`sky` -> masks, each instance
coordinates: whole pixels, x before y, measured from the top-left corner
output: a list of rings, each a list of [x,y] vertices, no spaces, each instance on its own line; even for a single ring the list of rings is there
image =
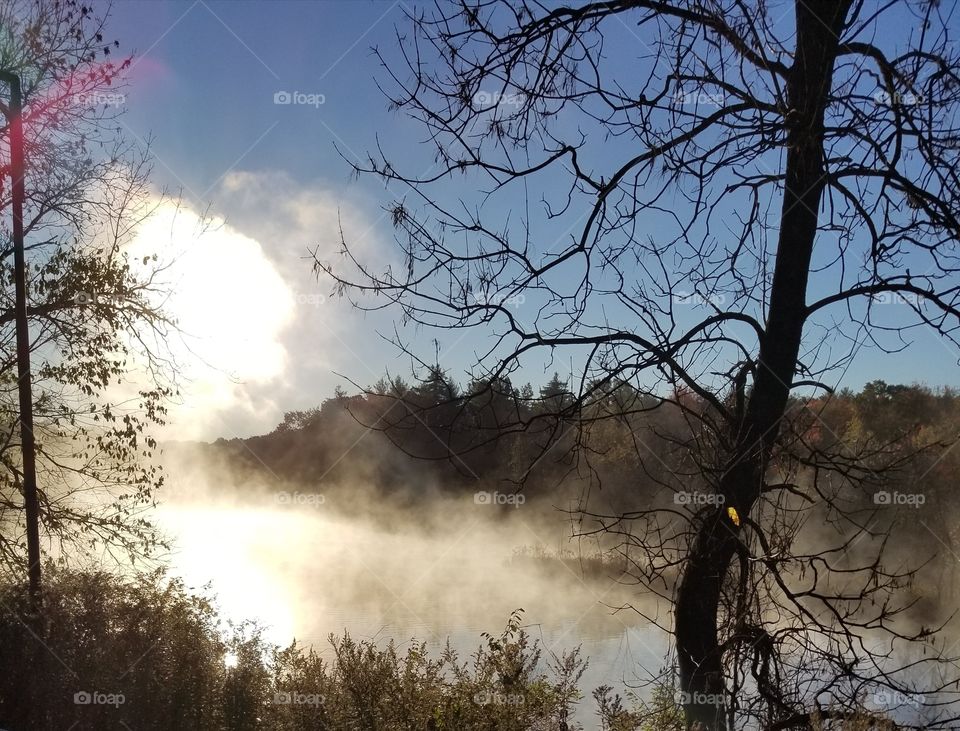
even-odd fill
[[[386,103],[374,85],[370,45],[387,42],[402,13],[397,3],[368,2],[321,3],[117,2],[111,13],[108,35],[121,41],[121,52],[135,57],[124,90],[121,130],[126,137],[152,148],[155,186],[180,194],[183,204],[145,232],[138,246],[167,248],[171,237],[176,258],[170,306],[177,313],[190,354],[183,359],[186,378],[184,404],[173,412],[178,438],[228,438],[270,431],[289,410],[315,407],[348,377],[364,385],[376,382],[389,362],[394,372],[404,372],[393,351],[381,344],[371,330],[389,325],[389,318],[365,316],[329,298],[330,285],[318,282],[308,258],[310,251],[331,252],[338,248],[339,225],[357,244],[388,256],[390,230],[384,224],[381,190],[353,178],[335,143],[345,155],[361,156],[378,131],[384,134],[405,121],[386,111]],[[214,217],[216,232],[196,237],[201,212]],[[274,97],[285,92],[303,103],[277,104]]]
[[[155,187],[181,192],[182,207],[168,209],[140,235],[134,246],[174,253],[171,306],[181,323],[190,353],[183,404],[173,413],[177,438],[232,438],[270,431],[286,411],[316,407],[339,384],[353,390],[344,377],[362,384],[373,384],[387,369],[405,376],[410,367],[377,333],[391,330],[391,313],[364,314],[330,297],[330,283],[316,280],[308,253],[335,254],[341,228],[362,254],[387,262],[396,256],[389,221],[382,208],[392,197],[377,180],[353,177],[345,157],[361,160],[380,140],[415,171],[430,166],[429,152],[418,144],[420,129],[389,106],[376,82],[385,76],[370,47],[389,47],[407,25],[403,3],[384,0],[309,2],[123,0],[112,7],[106,35],[135,59],[123,91],[121,130],[129,139],[152,147]],[[855,388],[875,378],[904,383],[957,384],[957,351],[930,334],[918,332],[910,347],[900,354],[878,357],[865,351],[846,373],[844,384]],[[428,355],[437,347],[451,373],[462,380],[485,334],[425,332],[418,337]],[[214,228],[198,235],[204,211],[214,219]],[[534,369],[529,379],[540,384],[550,376]]]

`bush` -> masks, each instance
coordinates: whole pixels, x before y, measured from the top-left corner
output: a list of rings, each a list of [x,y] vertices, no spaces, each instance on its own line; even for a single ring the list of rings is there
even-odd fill
[[[20,586],[0,586],[0,719],[0,727],[20,730],[70,728],[80,731],[121,727],[121,722],[139,730],[220,728],[225,648],[214,609],[207,599],[187,594],[181,582],[167,579],[160,571],[129,581],[104,573],[68,573],[48,569],[43,622],[31,621],[26,594]]]
[[[582,727],[571,720],[573,708],[581,698],[577,685],[586,666],[578,650],[544,661],[540,647],[523,631],[520,611],[514,613],[499,636],[483,635],[482,645],[464,662],[449,645],[434,658],[423,643],[414,643],[403,652],[391,641],[383,647],[345,635],[329,639],[334,654],[328,662],[314,649],[293,644],[283,649],[268,643],[256,623],[223,624],[210,598],[189,593],[181,582],[159,571],[125,578],[101,572],[70,572],[48,568],[42,622],[31,619],[25,589],[0,583],[0,728],[21,731],[132,729],[136,731],[345,731],[574,731]],[[606,685],[594,691],[599,727],[605,731],[684,731],[685,727],[672,684],[657,685],[648,701],[631,698],[631,709]],[[810,719],[815,730],[884,731],[887,727],[878,719],[851,711]],[[662,677],[674,677],[668,667]]]
[[[222,625],[210,600],[187,592],[182,583],[159,572],[128,578],[97,572],[71,573],[49,570],[42,624],[29,619],[29,607],[23,587],[0,586],[0,727],[23,731],[61,728],[82,731],[125,727],[142,731],[168,729],[172,731],[269,729],[279,731],[345,729],[563,730],[576,728],[569,720],[573,704],[581,697],[576,686],[585,666],[576,651],[545,664],[540,651],[520,626],[521,614],[515,613],[500,636],[485,635],[485,643],[464,663],[449,646],[433,660],[421,642],[401,653],[392,641],[382,648],[369,641],[358,642],[348,635],[330,638],[335,658],[328,664],[315,650],[294,644],[281,649],[266,642],[256,624]]]

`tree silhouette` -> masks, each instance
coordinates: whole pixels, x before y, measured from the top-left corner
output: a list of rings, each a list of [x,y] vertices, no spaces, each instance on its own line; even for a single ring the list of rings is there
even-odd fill
[[[768,728],[802,727],[839,717],[870,691],[914,699],[904,669],[926,680],[923,727],[950,726],[943,676],[920,671],[943,657],[933,650],[923,662],[900,661],[899,643],[928,642],[931,630],[903,625],[904,589],[915,569],[887,568],[882,534],[894,528],[890,509],[870,499],[909,458],[902,449],[875,441],[811,440],[822,399],[864,344],[884,352],[905,348],[912,328],[926,327],[955,345],[959,323],[956,240],[960,234],[960,80],[949,7],[933,1],[874,4],[848,0],[805,0],[777,5],[758,0],[609,0],[554,6],[521,0],[480,0],[410,12],[411,31],[398,33],[397,51],[379,50],[391,104],[421,123],[434,164],[421,176],[402,172],[380,148],[354,169],[381,178],[398,197],[388,206],[405,266],[378,272],[344,241],[342,261],[315,263],[359,307],[394,305],[416,326],[493,331],[496,344],[478,361],[473,378],[498,379],[563,352],[577,362],[563,414],[536,413],[514,425],[521,430],[552,416],[574,423],[578,435],[568,441],[589,473],[587,434],[597,422],[664,408],[677,427],[664,435],[683,451],[689,472],[663,472],[639,443],[645,473],[669,492],[706,491],[705,503],[645,505],[617,515],[590,514],[600,531],[628,535],[631,545],[648,557],[642,579],[652,591],[668,587],[686,722],[698,728],[732,728],[750,720]],[[610,410],[608,389],[630,383],[638,397]],[[416,348],[398,332],[394,342],[416,359]]]

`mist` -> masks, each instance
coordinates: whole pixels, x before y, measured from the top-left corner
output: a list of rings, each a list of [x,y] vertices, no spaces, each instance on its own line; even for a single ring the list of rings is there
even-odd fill
[[[175,547],[167,558],[173,573],[195,588],[208,587],[225,619],[256,622],[264,627],[267,639],[282,647],[295,640],[330,656],[329,636],[347,633],[357,639],[371,639],[381,645],[392,639],[403,649],[413,641],[425,641],[438,654],[448,642],[465,658],[474,651],[483,633],[497,633],[514,610],[523,609],[523,624],[551,658],[578,647],[590,662],[581,682],[586,690],[609,684],[623,692],[648,685],[667,663],[668,637],[635,610],[667,620],[665,607],[637,593],[634,581],[613,563],[598,571],[594,562],[581,560],[600,553],[598,544],[571,538],[570,516],[551,506],[534,500],[504,509],[472,494],[456,498],[436,494],[412,507],[393,506],[367,484],[347,485],[328,497],[316,486],[304,485],[274,493],[267,489],[238,491],[208,464],[168,464],[170,486],[155,518]],[[576,714],[589,729],[595,711],[586,700]]]

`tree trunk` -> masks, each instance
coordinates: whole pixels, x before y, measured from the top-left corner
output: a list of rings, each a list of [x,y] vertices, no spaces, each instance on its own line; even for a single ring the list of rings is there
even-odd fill
[[[744,425],[731,425],[742,436],[717,489],[726,501],[701,523],[692,545],[677,592],[675,628],[681,689],[687,725],[715,731],[726,728],[724,676],[717,627],[722,585],[737,547],[739,529],[727,516],[726,507],[734,507],[740,515],[748,515],[758,499],[768,458],[776,441],[795,372],[805,318],[807,280],[818,223],[818,211],[824,187],[824,116],[839,40],[852,0],[805,0],[796,4],[797,47],[787,86],[788,101],[785,188],[775,266],[765,330]]]

